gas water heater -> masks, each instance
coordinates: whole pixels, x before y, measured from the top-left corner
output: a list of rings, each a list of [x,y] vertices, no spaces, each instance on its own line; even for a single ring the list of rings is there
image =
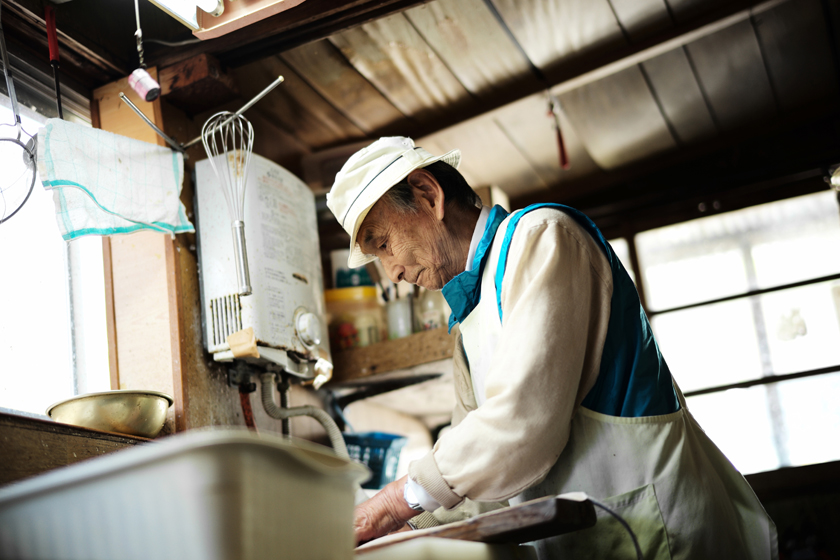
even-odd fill
[[[294,376],[323,382],[331,375],[332,363],[328,342],[315,201],[312,191],[298,178],[282,167],[257,155],[253,155],[245,193],[245,230],[252,294],[247,296],[238,295],[237,282],[230,220],[224,194],[208,159],[196,163],[197,230],[204,339],[205,346],[218,362],[241,358],[258,366],[276,365]],[[244,357],[228,344],[228,337],[246,330],[253,328],[256,351]]]

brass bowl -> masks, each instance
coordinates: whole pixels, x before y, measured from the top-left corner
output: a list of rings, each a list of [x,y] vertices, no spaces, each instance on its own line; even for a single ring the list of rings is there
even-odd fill
[[[168,408],[175,402],[172,397],[161,392],[138,390],[116,390],[112,391],[84,394],[52,404],[45,413],[57,422],[74,425],[91,429],[150,438],[154,438],[162,429]]]

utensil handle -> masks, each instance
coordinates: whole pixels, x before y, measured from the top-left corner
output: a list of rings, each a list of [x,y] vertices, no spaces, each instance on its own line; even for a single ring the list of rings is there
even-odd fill
[[[234,220],[232,226],[235,264],[236,266],[239,295],[243,296],[250,295],[252,291],[250,284],[250,278],[248,266],[245,238],[244,222],[240,220]]]

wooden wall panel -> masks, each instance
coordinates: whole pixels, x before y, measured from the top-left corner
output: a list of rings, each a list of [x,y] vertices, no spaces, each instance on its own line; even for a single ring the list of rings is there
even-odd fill
[[[286,80],[259,102],[260,111],[273,116],[291,134],[297,137],[310,148],[322,148],[333,144],[355,140],[364,137],[364,132],[349,120],[315,91],[294,71],[278,57],[274,56],[233,70],[243,98],[249,99],[261,91],[281,74]]]
[[[722,130],[737,128],[762,119],[771,118],[776,115],[776,105],[757,39],[750,21],[743,21],[687,45],[686,50],[695,68],[704,92],[711,105],[715,120]]]
[[[404,118],[403,114],[374,87],[346,60],[338,49],[326,39],[302,46],[282,54],[281,58],[301,76],[328,101],[365,133],[383,129]]]
[[[404,114],[414,119],[419,120],[442,113],[444,109],[453,110],[452,105],[469,102],[470,94],[423,39],[403,14],[398,14],[331,36],[330,40],[358,70]]]
[[[608,0],[492,0],[510,29],[533,63],[540,68],[546,68],[568,60],[583,53],[626,44],[620,28]]]
[[[593,159],[604,169],[611,169],[651,155],[675,148],[676,144],[638,66],[635,66],[559,96],[565,112]]]
[[[495,89],[517,82],[529,87],[536,82],[527,61],[497,21],[483,0],[439,0],[404,11],[406,17],[454,74],[467,90],[479,97],[490,93]]]
[[[829,39],[820,0],[803,0],[798,2],[788,2],[755,16],[755,29],[769,73],[771,83],[777,95],[781,109],[791,109],[803,106],[812,101],[823,101],[838,94],[837,74],[833,63]]]
[[[683,145],[710,138],[716,134],[716,127],[687,57],[682,47],[641,63],[643,68],[658,99],[665,116],[671,124],[678,139]]]

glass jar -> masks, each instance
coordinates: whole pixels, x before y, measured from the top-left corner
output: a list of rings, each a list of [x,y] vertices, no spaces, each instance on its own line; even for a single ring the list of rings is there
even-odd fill
[[[325,290],[325,295],[331,351],[338,351],[354,347],[363,347],[381,341],[384,324],[382,309],[378,301],[376,287],[364,286],[358,287]]]
[[[417,325],[420,330],[430,330],[439,328],[447,325],[449,311],[445,299],[440,291],[424,290],[418,299],[416,307]]]

